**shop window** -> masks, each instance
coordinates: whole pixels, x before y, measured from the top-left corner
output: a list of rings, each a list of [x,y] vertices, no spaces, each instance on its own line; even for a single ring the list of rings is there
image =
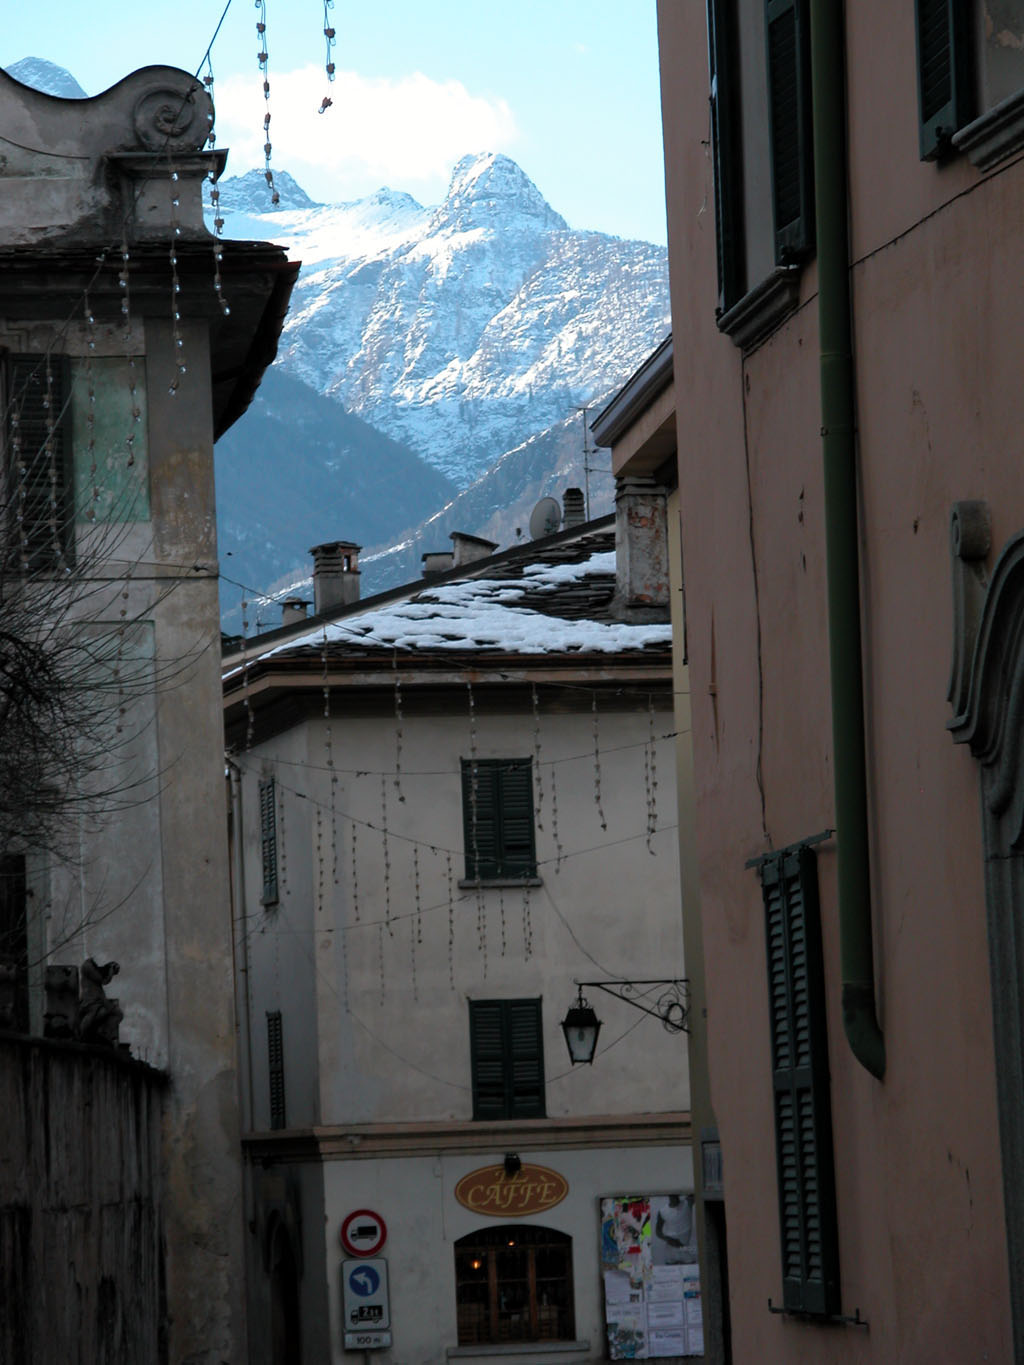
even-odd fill
[[[456,1290],[459,1345],[571,1340],[575,1333],[572,1276],[572,1240],[567,1234],[537,1226],[510,1224],[473,1232],[455,1242]]]
[[[462,760],[463,806],[467,880],[520,880],[536,876],[531,759]]]
[[[545,1117],[543,1045],[541,1001],[537,999],[470,1001],[470,1043],[472,1074],[473,1118],[479,1120]]]

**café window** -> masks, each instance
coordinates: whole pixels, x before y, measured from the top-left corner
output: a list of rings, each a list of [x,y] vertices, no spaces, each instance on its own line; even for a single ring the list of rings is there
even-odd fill
[[[575,1332],[572,1281],[572,1238],[566,1234],[539,1226],[509,1224],[472,1232],[455,1242],[458,1345],[495,1344],[573,1339]]]

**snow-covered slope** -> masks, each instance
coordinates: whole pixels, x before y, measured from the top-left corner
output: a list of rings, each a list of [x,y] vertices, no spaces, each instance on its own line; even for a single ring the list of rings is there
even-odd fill
[[[455,167],[444,203],[427,209],[405,194],[387,189],[350,204],[314,205],[288,175],[274,174],[282,203],[272,210],[262,172],[225,182],[220,193],[228,237],[267,237],[284,243],[303,264],[277,362],[287,371],[416,452],[459,487],[466,487],[502,454],[622,381],[669,330],[667,255],[662,247],[570,229],[516,164],[506,156],[487,153],[463,158]]]

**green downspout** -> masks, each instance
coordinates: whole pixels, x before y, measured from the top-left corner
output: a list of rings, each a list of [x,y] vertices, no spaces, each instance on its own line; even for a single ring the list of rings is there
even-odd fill
[[[876,1015],[872,937],[858,552],[855,409],[852,351],[846,155],[843,0],[810,0],[812,96],[818,279],[821,413],[826,533],[838,888],[844,1029],[855,1057],[871,1074],[881,1080],[885,1070],[885,1043]]]

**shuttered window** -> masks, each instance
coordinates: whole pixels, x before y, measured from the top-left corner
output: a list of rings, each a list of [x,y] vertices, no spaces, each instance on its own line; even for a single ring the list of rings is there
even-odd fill
[[[69,408],[70,385],[68,365],[64,358],[33,355],[8,355],[4,367],[4,430],[5,450],[3,492],[12,570],[35,571],[67,566],[73,555],[73,505]]]
[[[262,901],[264,905],[275,905],[278,900],[278,875],[276,821],[276,782],[271,778],[260,782],[259,795],[261,852],[262,868]]]
[[[815,853],[810,847],[797,845],[761,862],[761,870],[766,926],[775,1124],[783,1270],[783,1304],[787,1311],[826,1316],[840,1312],[837,1232],[822,951]]]
[[[532,768],[531,759],[462,760],[463,807],[467,879],[517,879],[536,876],[533,809]]]
[[[545,1117],[543,1048],[541,1003],[539,999],[470,1001],[470,1041],[474,1120]]]
[[[766,0],[765,15],[767,54],[772,196],[776,262],[783,265],[799,261],[814,248],[814,225],[813,142],[810,73],[809,19],[806,0]]]
[[[916,0],[920,151],[922,159],[934,159],[950,152],[952,135],[973,117],[971,66],[971,5],[962,0]]]
[[[281,1011],[268,1011],[266,1016],[267,1022],[268,1072],[270,1108],[270,1127],[274,1130],[284,1129],[286,1124],[285,1086],[282,1017]]]
[[[740,136],[739,75],[735,0],[708,0],[710,108],[719,300],[719,311],[727,311],[747,291],[744,253],[744,218]]]

